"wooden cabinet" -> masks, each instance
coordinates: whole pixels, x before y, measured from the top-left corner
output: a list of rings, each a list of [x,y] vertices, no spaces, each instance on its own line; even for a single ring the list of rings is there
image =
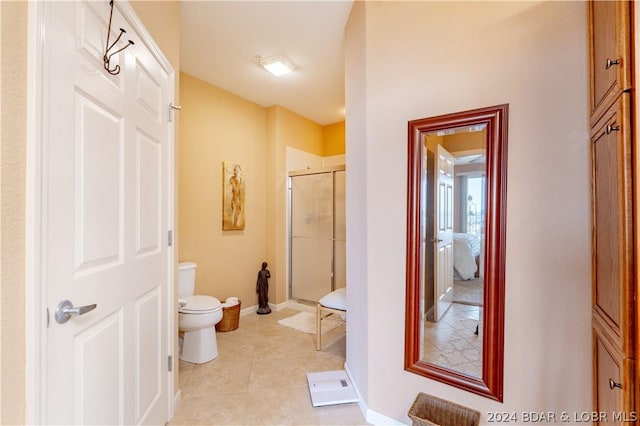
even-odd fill
[[[591,98],[590,108],[593,125],[623,91],[630,89],[631,85],[631,71],[632,65],[630,45],[630,2],[624,1],[590,1],[589,6],[589,15]]]
[[[632,183],[630,105],[630,94],[625,93],[618,98],[592,130],[592,183],[593,205],[593,312],[606,327],[619,349],[632,354],[634,320],[633,281],[633,264]]]
[[[637,416],[640,380],[637,370],[637,357],[640,350],[639,328],[640,310],[638,299],[638,279],[640,262],[636,261],[638,250],[635,237],[640,223],[640,182],[638,177],[640,155],[633,131],[632,120],[635,103],[632,84],[633,67],[631,52],[631,31],[630,20],[632,5],[630,1],[590,1],[588,5],[590,52],[590,102],[592,185],[592,319],[593,341],[593,411],[604,416],[595,424],[637,424]]]
[[[607,338],[607,334],[598,329],[599,325],[595,325],[593,336],[594,369],[595,373],[594,378],[594,412],[607,414],[606,421],[601,423],[614,424],[627,424],[632,420],[636,420],[637,415],[634,411],[634,360],[625,357]]]

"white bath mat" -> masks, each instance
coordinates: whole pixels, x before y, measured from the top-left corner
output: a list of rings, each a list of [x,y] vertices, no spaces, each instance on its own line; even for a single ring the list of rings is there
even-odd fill
[[[316,334],[316,317],[315,313],[307,312],[301,312],[295,315],[279,320],[278,323],[284,326],[288,327],[307,333],[312,334]],[[339,326],[342,322],[342,321],[332,316],[326,317],[321,321],[321,333],[323,334]]]

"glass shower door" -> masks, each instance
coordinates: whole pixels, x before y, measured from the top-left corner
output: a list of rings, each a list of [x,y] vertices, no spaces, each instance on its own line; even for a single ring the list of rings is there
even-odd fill
[[[291,298],[299,300],[317,301],[332,290],[333,253],[333,209],[333,172],[295,176],[291,176]]]

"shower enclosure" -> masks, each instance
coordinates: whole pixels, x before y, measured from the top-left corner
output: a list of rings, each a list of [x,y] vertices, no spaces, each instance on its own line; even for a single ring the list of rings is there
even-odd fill
[[[289,173],[290,217],[289,248],[289,290],[290,298],[298,301],[315,302],[331,291],[346,285],[346,247],[345,212],[345,166],[340,166],[292,172]]]

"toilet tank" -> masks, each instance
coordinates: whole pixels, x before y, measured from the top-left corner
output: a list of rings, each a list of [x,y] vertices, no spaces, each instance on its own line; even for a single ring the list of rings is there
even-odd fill
[[[196,270],[197,266],[194,262],[183,262],[179,263],[178,270],[178,290],[179,298],[183,298],[194,295]]]

